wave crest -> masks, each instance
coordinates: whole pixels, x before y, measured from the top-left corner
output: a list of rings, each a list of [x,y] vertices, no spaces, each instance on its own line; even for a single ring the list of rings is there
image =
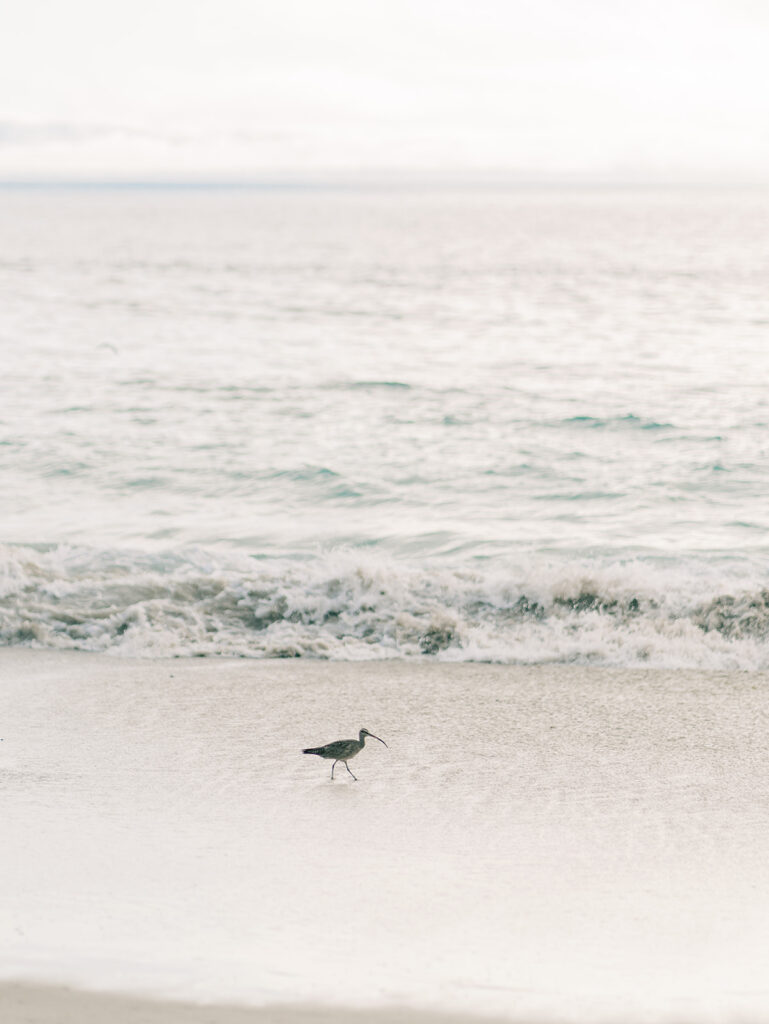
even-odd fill
[[[305,657],[335,659],[411,658],[519,663],[568,662],[631,666],[769,669],[769,594],[758,568],[738,562],[708,566],[637,559],[632,561],[542,560],[491,567],[455,568],[411,564],[339,550],[305,560],[259,559],[198,549],[160,553],[97,550],[64,546],[44,548],[0,546],[0,643],[108,652],[143,657],[182,656]]]

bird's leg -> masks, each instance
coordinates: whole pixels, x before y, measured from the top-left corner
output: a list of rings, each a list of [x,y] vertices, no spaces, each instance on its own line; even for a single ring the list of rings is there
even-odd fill
[[[357,777],[354,776],[354,775],[349,768],[347,761],[344,761],[346,768],[348,772],[352,776],[355,781],[357,781]]]
[[[337,760],[335,760],[332,765],[331,774],[331,779],[333,782],[334,776],[334,769],[337,762]]]

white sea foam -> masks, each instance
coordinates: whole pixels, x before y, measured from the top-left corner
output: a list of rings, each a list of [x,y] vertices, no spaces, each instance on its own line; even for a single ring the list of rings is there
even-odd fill
[[[253,559],[236,552],[214,552],[201,549],[153,553],[57,546],[48,549],[2,546],[1,642],[149,657],[190,656],[300,657],[360,660],[400,657],[530,664],[553,662],[634,666],[754,669],[769,667],[769,596],[759,563],[652,560],[543,559],[454,566],[421,564],[351,551],[335,551],[308,559]]]

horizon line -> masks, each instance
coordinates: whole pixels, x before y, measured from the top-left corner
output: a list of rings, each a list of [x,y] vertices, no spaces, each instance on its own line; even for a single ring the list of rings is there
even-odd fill
[[[571,188],[650,188],[766,188],[769,184],[766,178],[715,176],[711,177],[646,175],[533,175],[529,176],[481,175],[456,177],[422,174],[389,176],[384,172],[379,175],[320,175],[316,177],[292,177],[233,179],[138,178],[134,179],[91,178],[25,178],[0,180],[0,190],[40,190],[44,189],[99,190],[165,189],[175,190],[332,191],[380,191],[414,189],[480,189],[497,190]]]

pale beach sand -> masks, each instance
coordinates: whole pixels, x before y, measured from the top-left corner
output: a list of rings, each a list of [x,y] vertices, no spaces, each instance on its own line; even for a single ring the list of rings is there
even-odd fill
[[[5,1024],[365,1024],[493,1024],[488,1018],[420,1012],[404,1009],[377,1009],[356,1010],[322,1007],[269,1007],[255,1008],[153,1001],[126,996],[78,991],[66,987],[0,984],[0,1019]]]
[[[519,1021],[760,1021],[769,1018],[766,952],[769,947],[769,677],[765,674],[392,662],[145,660],[8,648],[0,650],[0,876],[3,880],[0,953],[0,1020],[6,1022],[137,1021],[345,1020],[338,1006],[373,1020],[419,1019],[416,1011],[476,1015]],[[387,741],[389,750],[372,741],[352,764],[358,783],[342,772],[332,784],[328,762],[300,754],[302,747],[354,735],[362,725]],[[133,994],[149,1003],[69,992],[39,984]],[[255,1009],[196,1010],[186,1003]]]

